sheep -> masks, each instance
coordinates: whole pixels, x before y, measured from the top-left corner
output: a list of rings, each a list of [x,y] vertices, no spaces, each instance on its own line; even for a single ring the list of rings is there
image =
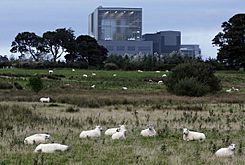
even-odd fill
[[[153,126],[148,126],[148,128],[141,131],[140,135],[144,136],[145,137],[152,137],[157,135],[157,132],[155,130]]]
[[[47,144],[40,144],[35,148],[34,152],[37,153],[54,153],[56,151],[66,151],[69,147],[66,145],[55,143],[49,143]]]
[[[149,82],[153,82],[153,80],[149,79]]]
[[[32,144],[30,145],[36,144],[45,143],[49,140],[51,136],[48,134],[35,134],[33,135],[32,135],[28,137],[27,136],[24,140],[24,144]]]
[[[127,90],[129,88],[125,87],[122,87],[122,90]]]
[[[138,70],[137,72],[142,73],[143,71],[142,70]]]
[[[205,140],[206,138],[205,134],[203,133],[196,132],[192,131],[190,131],[186,128],[183,128],[183,140],[189,141],[190,140]]]
[[[232,91],[232,89],[227,89],[226,91],[227,93],[231,93]]]
[[[94,89],[95,87],[95,85],[92,85],[91,88]]]
[[[234,87],[230,88],[234,91],[239,92],[239,89]]]
[[[232,144],[230,145],[226,148],[221,148],[215,152],[215,156],[220,157],[230,157],[234,155],[235,151],[235,144]]]
[[[101,136],[101,132],[102,130],[101,126],[97,125],[99,126],[96,126],[96,128],[92,130],[82,131],[80,134],[80,138],[86,138],[90,137],[91,138],[96,137],[100,137]]]
[[[117,132],[118,129],[121,130],[126,130],[125,125],[120,125],[120,127],[119,128],[112,128],[108,129],[105,131],[105,135],[109,135],[110,136]]]
[[[164,72],[168,73],[170,71],[167,70]]]
[[[123,130],[117,129],[117,132],[112,135],[112,139],[114,140],[119,139],[126,139],[125,132],[126,134],[126,130]]]
[[[53,70],[49,70],[49,74],[53,74]]]
[[[92,73],[92,76],[96,76],[96,73]]]
[[[163,81],[161,80],[157,82],[159,83],[157,84],[163,84]]]
[[[159,73],[161,72],[157,70],[157,71],[154,72]]]
[[[44,98],[46,97],[42,97],[41,99],[40,97],[40,102],[45,103],[45,102],[48,103],[51,101],[50,97]]]
[[[163,74],[162,77],[167,77],[167,75],[165,74]]]
[[[117,75],[118,74],[113,74],[113,77],[116,77]]]
[[[75,69],[72,69],[72,72],[75,72]]]
[[[87,78],[89,76],[87,74],[83,74],[83,77]]]

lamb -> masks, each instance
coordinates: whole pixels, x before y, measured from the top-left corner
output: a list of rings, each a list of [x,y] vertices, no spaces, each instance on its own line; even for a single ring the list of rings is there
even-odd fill
[[[192,131],[190,131],[186,128],[183,128],[183,140],[189,141],[192,140],[205,140],[206,138],[205,134],[203,133],[196,132]]]
[[[43,102],[49,103],[51,101],[50,97],[44,98],[46,97],[42,97],[41,99],[40,97],[40,102],[45,103]]]
[[[126,139],[125,132],[126,134],[126,130],[123,130],[117,129],[117,132],[112,135],[112,139],[114,140],[119,139]]]
[[[120,127],[119,128],[112,128],[108,129],[105,131],[105,135],[109,135],[110,136],[117,132],[118,129],[121,130],[126,130],[125,125],[120,125]]]
[[[215,156],[220,157],[230,157],[234,155],[235,151],[235,144],[232,144],[230,145],[226,148],[221,148],[215,152]]]
[[[143,130],[142,130],[140,134],[145,137],[152,137],[157,135],[157,133],[154,128],[153,126],[148,126],[148,128]]]
[[[56,143],[51,143],[47,144],[40,144],[35,148],[34,152],[39,153],[54,153],[56,151],[66,151],[69,147],[66,145],[64,145]]]
[[[51,136],[48,134],[35,134],[33,135],[32,135],[28,137],[27,136],[24,140],[24,144],[32,144],[30,145],[36,144],[45,143],[49,140]]]
[[[49,74],[53,74],[53,70],[49,70]]]
[[[92,130],[82,131],[80,134],[80,138],[87,138],[100,137],[101,136],[101,132],[102,130],[101,126],[97,125],[99,126],[96,126],[96,128]]]

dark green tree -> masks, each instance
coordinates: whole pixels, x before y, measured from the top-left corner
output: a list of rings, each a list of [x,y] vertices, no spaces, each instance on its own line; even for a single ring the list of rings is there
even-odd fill
[[[42,79],[38,76],[34,76],[30,78],[29,81],[29,85],[33,91],[37,93],[41,90],[42,90],[44,86],[43,85]]]
[[[64,28],[60,28],[62,29],[57,29],[54,31],[49,31],[44,33],[43,36],[44,41],[48,51],[52,56],[52,61],[55,62],[57,61],[66,50],[66,46],[67,47],[71,46],[69,44],[73,43],[74,39],[75,39],[74,32],[73,30]]]
[[[12,43],[10,52],[14,53],[18,53],[18,51],[21,55],[22,56],[27,55],[31,55],[31,56],[35,61],[39,61],[40,60],[46,55],[47,51],[44,43],[42,38],[38,36],[34,33],[26,32],[21,32],[23,33],[18,33],[18,34],[15,38],[15,39]]]
[[[245,14],[236,14],[227,21],[229,22],[223,22],[221,26],[223,30],[216,35],[212,41],[212,45],[213,44],[219,47],[218,51],[217,60],[222,63],[229,66],[234,67],[245,67]]]

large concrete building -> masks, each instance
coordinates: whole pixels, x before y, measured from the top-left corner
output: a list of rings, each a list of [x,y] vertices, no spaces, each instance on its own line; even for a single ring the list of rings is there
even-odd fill
[[[144,34],[142,38],[143,38],[144,41],[152,41],[153,43],[153,52],[156,53],[163,55],[169,54],[170,53],[174,51],[179,51],[181,46],[181,32],[179,31],[160,31],[160,32],[148,34]]]
[[[201,48],[200,50],[199,45],[194,44],[196,45],[184,44],[186,45],[181,45],[180,52],[184,54],[183,55],[191,57],[196,57],[201,56]]]
[[[142,8],[123,8],[105,7],[101,7],[96,8],[94,12],[89,15],[89,35],[95,38],[98,42],[100,44],[107,48],[110,54],[125,55],[125,54],[129,55],[144,54],[153,54],[152,41],[141,41],[142,31]]]

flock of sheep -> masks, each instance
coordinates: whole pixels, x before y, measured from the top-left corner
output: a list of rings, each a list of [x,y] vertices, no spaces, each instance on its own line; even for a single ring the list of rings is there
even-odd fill
[[[34,152],[39,153],[52,153],[56,151],[64,151],[68,150],[69,147],[66,145],[55,143],[47,143],[49,139],[50,140],[51,136],[52,135],[41,133],[43,134],[35,134],[25,138],[24,140],[24,144],[34,145],[35,144],[40,144],[35,148]],[[110,128],[106,130],[104,134],[107,136],[111,136],[112,141],[113,140],[122,140],[126,139],[126,129],[125,125],[120,125],[119,127],[115,128]],[[183,140],[188,141],[192,141],[197,140],[201,141],[206,139],[206,137],[204,133],[197,132],[191,131],[186,128],[183,128]],[[98,125],[94,128],[96,129],[82,131],[79,136],[81,138],[97,138],[101,137],[101,135],[102,127]],[[234,155],[235,149],[235,144],[231,144],[226,148],[221,148],[214,153],[218,157],[229,157]],[[141,131],[140,135],[144,137],[152,137],[157,136],[157,133],[152,125],[148,125],[147,128]]]

